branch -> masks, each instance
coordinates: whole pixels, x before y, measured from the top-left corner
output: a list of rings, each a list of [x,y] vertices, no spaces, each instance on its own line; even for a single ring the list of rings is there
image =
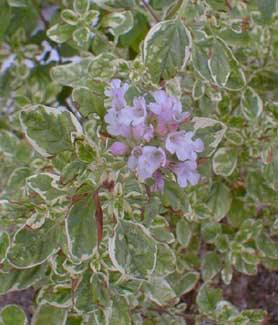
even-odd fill
[[[37,12],[39,17],[40,17],[41,20],[44,24],[46,29],[50,28],[49,27],[49,23],[48,22],[43,15],[41,11],[40,5],[38,4],[37,0],[32,0],[33,5]]]
[[[153,9],[148,3],[146,0],[142,0],[142,3],[146,10],[149,12],[156,22],[160,22],[160,21],[159,17],[158,17]]]
[[[97,228],[97,235],[98,245],[99,247],[101,240],[102,242],[103,234],[103,213],[99,197],[99,191],[101,187],[97,188],[93,195],[94,202],[96,207],[96,213],[95,213]]]
[[[114,181],[105,180],[95,191],[93,195],[94,202],[96,207],[96,212],[95,214],[97,226],[98,248],[99,247],[101,240],[102,242],[103,234],[103,212],[99,196],[99,191],[102,189],[107,189],[108,191],[112,191],[114,187]]]

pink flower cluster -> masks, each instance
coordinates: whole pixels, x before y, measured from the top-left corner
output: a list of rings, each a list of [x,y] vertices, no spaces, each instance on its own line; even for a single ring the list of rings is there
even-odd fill
[[[129,88],[127,83],[122,84],[118,78],[111,81],[110,89],[105,91],[105,95],[111,98],[112,102],[112,106],[107,112],[104,119],[107,124],[107,130],[110,135],[119,137],[121,141],[115,141],[110,148],[113,155],[120,156],[128,155],[128,167],[132,170],[136,170],[140,179],[144,180],[151,177],[155,179],[155,189],[162,191],[164,187],[163,171],[169,170],[175,173],[178,183],[181,187],[185,187],[189,184],[195,185],[199,180],[200,176],[197,170],[197,153],[202,152],[204,148],[203,143],[200,138],[193,140],[194,133],[180,130],[181,123],[182,125],[190,115],[188,112],[183,112],[181,103],[175,96],[170,96],[163,90],[158,90],[152,93],[154,101],[148,104],[144,97],[135,97],[133,101],[133,106],[128,105],[125,98],[125,94]]]

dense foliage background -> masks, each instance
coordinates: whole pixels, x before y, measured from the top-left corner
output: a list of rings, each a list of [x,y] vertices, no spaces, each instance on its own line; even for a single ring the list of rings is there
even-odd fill
[[[221,289],[232,282],[234,272],[254,276],[260,264],[270,270],[278,270],[278,200],[278,142],[277,137],[278,115],[278,0],[92,0],[0,0],[0,58],[1,62],[0,89],[0,294],[33,286],[36,290],[35,313],[31,322],[36,325],[85,324],[209,324],[262,324],[268,320],[265,310],[239,310],[223,297]],[[191,112],[190,122],[184,126],[204,141],[205,149],[198,157],[198,168],[201,178],[197,185],[181,188],[172,173],[165,173],[164,191],[152,191],[154,179],[139,180],[135,172],[127,169],[127,158],[113,156],[108,148],[118,138],[107,133],[104,117],[111,104],[105,93],[114,78],[130,83],[125,98],[130,104],[135,96],[146,95],[150,100],[152,91],[162,89],[182,102],[183,110]],[[26,314],[18,307],[12,305],[0,310],[0,324],[27,324]],[[192,302],[187,306],[184,297],[192,292]]]

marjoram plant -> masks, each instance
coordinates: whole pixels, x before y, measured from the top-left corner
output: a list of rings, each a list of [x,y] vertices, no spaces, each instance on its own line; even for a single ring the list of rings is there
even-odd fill
[[[270,270],[278,270],[278,140],[277,136],[278,118],[278,0],[0,0],[0,294],[32,287],[36,290],[32,325],[153,325],[213,324],[226,325],[265,324],[268,316],[265,310],[255,309],[240,310],[223,296],[223,288],[233,283],[235,273],[256,275],[259,264]],[[0,311],[0,325],[25,325],[29,321],[20,306],[8,305]]]

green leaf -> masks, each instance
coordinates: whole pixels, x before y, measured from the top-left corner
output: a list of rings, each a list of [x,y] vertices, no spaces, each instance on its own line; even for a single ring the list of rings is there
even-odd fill
[[[8,270],[7,273],[0,273],[0,293],[2,294],[6,293],[10,291],[19,290],[25,289],[35,284],[43,279],[45,274],[46,268],[46,264],[42,264],[42,265],[27,269],[20,269],[22,270],[12,269]]]
[[[68,315],[67,318],[66,325],[80,325],[84,324],[83,320],[83,316],[82,315],[72,314],[73,315]]]
[[[102,7],[105,9],[109,8],[114,9],[112,8],[119,9],[126,9],[133,8],[135,5],[135,0],[95,0],[95,3],[101,7]]]
[[[63,151],[73,151],[72,143],[74,134],[81,135],[83,132],[82,128],[78,121],[73,114],[65,109],[56,109],[41,105],[37,105],[29,109],[21,112],[20,117],[21,126],[27,139],[36,151],[45,157],[51,157]]]
[[[157,276],[165,276],[175,271],[176,265],[176,257],[174,252],[167,244],[159,243],[157,246],[157,253],[156,266],[154,271],[154,275]]]
[[[76,302],[75,304],[78,311],[87,313],[95,311],[99,308],[95,303],[95,301],[92,283],[91,279],[92,275],[91,271],[88,270],[82,274],[82,279],[79,284],[76,290],[75,297],[76,295]]]
[[[67,41],[71,38],[73,31],[74,33],[75,27],[68,24],[63,25],[57,24],[48,29],[47,32],[47,36],[53,41],[57,43],[63,43]]]
[[[51,69],[51,76],[53,80],[62,85],[73,87],[85,87],[88,85],[89,73],[89,68],[92,63],[92,59],[90,58],[84,58],[86,59],[81,59],[80,62],[76,62],[68,64],[56,66]]]
[[[248,194],[253,200],[263,202],[272,202],[277,200],[277,192],[276,192],[270,187],[269,187],[264,178],[262,174],[254,171],[249,171],[247,178],[247,185],[246,187]]]
[[[25,186],[25,184],[26,178],[32,174],[32,169],[27,167],[20,167],[16,169],[15,169],[11,175],[10,176],[8,182],[8,190],[13,192],[18,190],[20,188]]]
[[[266,0],[262,1],[260,0],[256,0],[258,8],[261,13],[262,16],[265,21],[269,21],[271,19],[273,15],[277,10],[276,8],[277,4],[277,0]]]
[[[103,81],[110,81],[112,76],[116,73],[120,73],[120,65],[123,64],[124,69],[128,69],[128,67],[123,60],[118,60],[112,53],[108,52],[104,52],[93,59],[90,66],[89,67],[88,71],[89,75],[89,78],[95,80],[95,83],[90,83],[92,90],[98,89],[96,90],[100,91],[101,87],[104,87]]]
[[[73,32],[73,39],[77,44],[80,47],[84,47],[86,48],[88,44],[88,42],[90,38],[90,29],[87,27],[81,27],[77,29]]]
[[[110,53],[103,53],[95,57],[86,58],[82,59],[78,62],[58,66],[51,68],[51,77],[58,83],[62,85],[69,86],[75,88],[86,88],[103,96],[103,92],[104,86],[103,82],[106,80],[110,80],[112,75],[116,72],[117,66],[114,55]]]
[[[206,242],[211,243],[215,242],[217,235],[221,234],[222,233],[222,229],[220,224],[219,223],[209,222],[204,223],[206,224],[202,224],[201,232],[202,236]]]
[[[215,39],[212,48],[210,49],[212,52],[211,56],[208,61],[208,67],[210,71],[212,77],[215,82],[220,86],[225,86],[228,80],[230,74],[230,70],[229,59],[226,53],[226,50],[222,43]]]
[[[145,227],[138,223],[124,220],[120,220],[117,225],[114,231],[115,232],[113,237],[109,239],[109,254],[114,266],[123,274],[126,274],[134,277],[143,278],[153,273],[155,267],[157,252],[157,246],[154,240],[150,235],[148,231]]]
[[[0,4],[0,40],[1,40],[3,36],[4,36],[7,29],[9,25],[11,18],[11,9],[9,5],[7,4]]]
[[[149,281],[145,284],[145,289],[147,297],[158,305],[161,306],[169,304],[173,304],[177,303],[178,300],[176,294],[169,284],[165,278],[161,277],[151,277]]]
[[[167,20],[159,23],[153,26],[147,35],[144,41],[143,54],[144,63],[148,67],[153,81],[158,82],[160,78],[169,79],[175,76],[177,72],[183,68],[189,60],[192,40],[191,39],[191,35],[189,31],[180,20]]]
[[[213,313],[219,300],[221,299],[222,293],[221,289],[216,289],[211,287],[207,284],[203,284],[199,290],[196,300],[200,311],[205,314],[209,314]]]
[[[87,0],[74,0],[73,3],[73,7],[75,12],[81,15],[83,15],[88,11],[90,6],[90,2]]]
[[[166,228],[168,224],[165,218],[161,218],[159,215],[160,210],[161,206],[159,199],[156,197],[152,197],[144,206],[144,223],[147,227],[148,226],[152,223],[154,229],[153,234],[156,239],[155,234],[160,234],[161,229],[164,225]],[[158,231],[156,231],[156,228],[158,228]]]
[[[219,121],[210,118],[200,117],[194,117],[192,120],[193,125],[195,133],[196,133],[196,137],[200,137],[203,141],[205,146],[205,149],[201,156],[211,156],[214,152],[223,138],[227,128],[225,124]]]
[[[244,46],[249,45],[251,42],[252,41],[250,33],[247,31],[238,30],[236,31],[231,28],[224,28],[219,34],[220,37],[227,43],[231,45]]]
[[[211,75],[209,68],[208,61],[208,54],[207,45],[206,41],[198,41],[200,42],[195,42],[193,43],[192,56],[192,61],[194,69],[200,74],[200,76],[207,80],[212,80]]]
[[[213,218],[215,221],[219,221],[223,219],[225,217],[229,210],[231,205],[232,199],[232,197],[230,191],[228,187],[222,183],[216,183],[212,188],[210,192],[210,197],[208,203],[207,203],[212,212]]]
[[[241,313],[242,316],[248,318],[249,322],[250,325],[258,325],[262,324],[265,319],[267,315],[267,313],[265,310],[253,309],[249,309],[247,310],[243,310]]]
[[[72,303],[72,287],[69,285],[51,285],[47,287],[44,287],[41,289],[37,298],[38,304],[46,304],[46,303],[55,307],[64,308],[66,308],[71,307]]]
[[[29,4],[30,6],[30,4],[29,0],[7,0],[8,4],[12,7],[27,7]]]
[[[178,186],[176,182],[166,182],[164,192],[162,198],[162,203],[166,206],[170,206],[175,210],[184,210],[188,208],[188,202],[186,198],[183,190]]]
[[[235,261],[234,265],[237,271],[250,276],[258,274],[257,273],[257,263],[252,264],[248,263],[247,264],[241,255],[241,253],[240,253],[235,257]]]
[[[221,272],[221,278],[225,285],[229,285],[231,283],[233,275],[233,268],[231,259],[231,254],[228,254],[224,262],[224,264],[223,268]]]
[[[163,9],[164,8],[168,6],[170,5],[168,4],[170,4],[168,0],[150,0],[149,2],[152,7],[157,10]]]
[[[240,132],[240,130],[232,129],[228,129],[226,133],[225,134],[225,138],[226,138],[228,142],[232,143],[233,145],[240,146],[243,144],[244,140]]]
[[[15,148],[18,144],[18,140],[16,136],[12,133],[6,130],[0,130],[0,152],[8,156],[14,156],[15,152],[14,151]]]
[[[219,256],[214,252],[208,252],[202,259],[201,272],[202,270],[202,277],[205,282],[211,280],[221,269],[221,260]]]
[[[199,73],[199,75],[208,81],[215,81],[220,87],[224,87],[230,90],[239,90],[244,86],[246,82],[244,74],[238,62],[234,56],[232,52],[223,40],[219,38],[215,39],[210,37],[194,42],[192,54],[192,61],[194,69]]]
[[[29,176],[31,177],[26,178],[26,184],[28,192],[30,193],[34,192],[38,194],[41,198],[47,202],[56,202],[59,198],[60,197],[65,195],[65,193],[60,187],[60,179],[58,175],[47,173],[40,173],[40,174]]]
[[[6,232],[0,231],[0,263],[3,263],[6,258],[6,254],[10,244],[10,238],[8,233]]]
[[[108,318],[107,314],[109,313],[107,312],[106,312],[99,308],[98,310],[91,312],[93,313],[88,314],[88,318],[85,320],[89,323],[88,324],[98,325],[105,324],[107,318]],[[84,324],[83,321],[80,325],[83,325]],[[79,325],[79,324],[80,323],[76,324],[77,325]]]
[[[61,178],[61,182],[64,184],[66,184],[72,181],[77,177],[82,175],[82,174],[85,170],[87,166],[87,164],[79,160],[74,160],[68,164],[63,168]]]
[[[194,100],[198,100],[203,96],[205,92],[205,88],[204,83],[200,80],[196,80],[193,87],[192,94]]]
[[[173,273],[167,277],[167,280],[176,293],[177,296],[179,297],[189,292],[195,288],[198,282],[200,277],[198,272],[194,272],[182,273],[174,272],[176,273]]]
[[[120,325],[118,324],[125,325],[130,325],[131,321],[130,314],[128,306],[129,306],[125,298],[121,297],[116,297],[113,299],[112,310],[111,308],[111,313],[109,313],[109,325]]]
[[[61,12],[61,17],[67,24],[72,25],[74,26],[78,24],[78,17],[75,12],[69,9],[66,9]]]
[[[28,325],[26,316],[24,312],[21,308],[16,305],[6,305],[0,312],[0,319],[2,320],[1,324],[6,325]]]
[[[17,231],[15,235],[12,243],[8,251],[8,255],[7,256],[10,264],[17,268],[30,268],[43,263],[53,254],[59,249],[60,232],[61,230],[54,222],[50,220],[46,220],[44,224],[41,228],[33,230],[33,229],[24,226]]]
[[[105,16],[102,21],[102,25],[109,28],[109,32],[115,37],[116,41],[120,37],[118,36],[123,35],[129,32],[133,27],[134,22],[133,20],[133,16],[132,12],[128,11],[124,11],[126,12],[117,12],[111,13]]]
[[[235,149],[227,148],[220,148],[214,154],[212,162],[213,170],[216,175],[220,175],[226,177],[232,175],[236,167],[237,163],[237,153]]]
[[[208,3],[214,10],[219,11],[227,11],[229,9],[226,2],[221,0],[207,0]]]
[[[219,252],[223,253],[227,253],[229,250],[229,239],[228,235],[222,234],[221,233],[217,235],[215,242],[216,247]]]
[[[47,304],[43,304],[38,307],[38,308],[35,312],[35,313],[32,320],[32,325],[61,325],[66,323],[67,315],[67,311],[66,309],[58,308]]]
[[[278,243],[269,238],[263,230],[258,234],[258,235],[256,238],[256,243],[257,247],[261,253],[265,256],[269,258],[273,258],[278,259]]]
[[[133,27],[129,32],[125,34],[120,36],[119,40],[120,44],[124,47],[129,47],[134,51],[137,53],[140,51],[140,44],[144,39],[149,29],[148,19],[147,18],[144,12],[135,10],[133,10]]]
[[[104,101],[104,87],[101,85],[102,86],[98,88],[100,89],[89,90],[85,88],[75,88],[72,93],[72,95],[74,102],[78,103],[80,113],[85,117],[89,116],[91,114],[95,113],[102,117],[103,117],[106,111],[105,112]]]
[[[278,190],[278,183],[277,176],[276,176],[278,172],[278,144],[275,143],[275,145],[271,147],[268,151],[268,155],[270,155],[271,161],[269,161],[267,165],[263,168],[263,175],[267,182],[267,183],[273,190],[277,192]]]
[[[86,260],[90,258],[93,254],[97,247],[97,228],[95,216],[95,206],[93,198],[93,192],[83,198],[72,206],[66,219],[66,228],[68,245],[71,255],[75,258],[79,260]]]
[[[176,234],[178,243],[184,247],[187,247],[189,244],[191,239],[192,233],[190,224],[183,218],[181,218],[178,222],[176,226]]]
[[[82,19],[84,22],[89,28],[95,26],[98,22],[99,15],[99,11],[93,10],[89,10],[82,18]],[[94,36],[93,33],[92,36]]]
[[[238,91],[242,89],[246,84],[246,78],[244,73],[239,63],[229,48],[228,47],[226,48],[227,52],[226,52],[229,57],[229,62],[231,70],[230,73],[227,83],[225,87],[227,90],[234,91]]]
[[[241,109],[243,114],[248,120],[252,120],[258,118],[261,114],[263,110],[263,103],[261,99],[257,93],[255,92],[253,88],[249,87],[248,86],[242,94],[241,99]]]
[[[156,200],[155,200],[148,202],[145,206],[145,222],[146,220],[147,214],[152,213],[153,213],[153,218],[152,222],[149,226],[149,229],[152,236],[155,239],[160,242],[165,242],[169,244],[174,242],[175,238],[173,234],[170,230],[170,228],[169,224],[166,219],[158,215],[158,213],[160,206],[160,202]],[[156,204],[158,203],[159,205]]]
[[[232,304],[227,301],[223,300],[222,300],[217,303],[215,314],[216,314],[216,316],[217,322],[220,324],[230,324],[229,320],[234,316],[239,314],[236,308]]]
[[[111,305],[110,292],[109,288],[108,279],[104,274],[99,272],[92,275],[90,283],[91,283],[93,294],[93,302],[97,305],[108,307]]]
[[[79,160],[86,163],[92,163],[96,157],[96,150],[92,144],[85,141],[76,141],[75,144],[76,153],[78,157]]]

